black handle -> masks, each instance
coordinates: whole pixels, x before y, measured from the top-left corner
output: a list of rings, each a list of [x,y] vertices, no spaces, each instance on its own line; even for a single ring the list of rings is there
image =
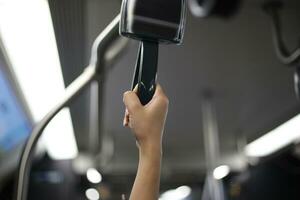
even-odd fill
[[[152,98],[155,92],[156,88],[157,67],[158,63],[158,42],[141,41],[139,49],[137,62],[136,64],[134,78],[132,84],[132,90],[134,89],[136,85],[138,85],[138,89],[137,93],[142,105],[146,105]]]

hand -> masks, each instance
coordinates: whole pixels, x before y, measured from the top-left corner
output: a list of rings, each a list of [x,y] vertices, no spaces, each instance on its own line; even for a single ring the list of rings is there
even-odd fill
[[[149,149],[155,148],[161,150],[163,132],[168,109],[169,100],[162,90],[161,86],[157,84],[156,90],[154,95],[151,101],[147,105],[143,106],[140,101],[136,93],[137,89],[136,87],[134,91],[128,91],[124,93],[123,101],[126,107],[126,111],[124,119],[123,126],[130,127],[132,131],[136,138],[138,145],[140,149]]]

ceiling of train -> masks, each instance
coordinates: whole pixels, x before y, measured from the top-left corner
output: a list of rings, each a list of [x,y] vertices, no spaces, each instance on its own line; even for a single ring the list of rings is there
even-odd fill
[[[164,167],[165,171],[188,172],[202,172],[205,168],[202,119],[201,108],[203,91],[209,91],[212,95],[211,99],[216,111],[220,141],[221,158],[230,158],[243,150],[244,145],[264,134],[269,130],[294,115],[300,109],[295,97],[293,85],[293,70],[285,67],[277,60],[272,44],[272,38],[269,19],[260,8],[263,1],[244,1],[238,14],[229,20],[225,20],[216,18],[198,19],[189,14],[183,46],[161,46],[160,51],[158,80],[165,90],[170,100],[170,105],[164,140]],[[120,0],[54,0],[50,5],[52,12],[66,85],[81,73],[88,61],[91,46],[94,39],[120,10]],[[103,154],[109,157],[103,170],[121,172],[131,171],[135,169],[137,160],[137,153],[134,140],[129,131],[121,126],[124,110],[122,99],[123,92],[129,89],[132,77],[137,51],[137,42],[132,41],[120,59],[111,66],[105,75],[103,98],[101,100],[103,111],[101,119],[102,133],[111,138],[106,143],[113,140],[111,151]],[[89,106],[89,92],[85,92],[79,99],[74,102],[71,108],[78,144],[81,150],[87,151],[90,145],[88,112]],[[291,0],[286,3],[282,17],[286,42],[292,48],[299,42],[300,30],[300,2]]]

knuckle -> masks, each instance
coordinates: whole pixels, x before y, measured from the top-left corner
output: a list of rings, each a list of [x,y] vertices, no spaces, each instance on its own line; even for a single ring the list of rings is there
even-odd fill
[[[129,99],[132,94],[132,92],[130,91],[128,91],[124,93],[123,96],[123,101],[125,101]]]
[[[164,105],[168,106],[169,104],[169,100],[167,96],[161,96],[161,101]]]
[[[130,93],[130,91],[126,91],[125,93],[124,91],[123,97],[127,97]]]

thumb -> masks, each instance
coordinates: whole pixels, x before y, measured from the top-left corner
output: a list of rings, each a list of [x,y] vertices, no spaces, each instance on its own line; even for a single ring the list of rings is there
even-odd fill
[[[128,91],[124,93],[123,98],[124,103],[126,107],[127,108],[129,113],[132,113],[141,108],[142,108],[142,104],[141,104],[139,99],[135,92],[131,91]]]

